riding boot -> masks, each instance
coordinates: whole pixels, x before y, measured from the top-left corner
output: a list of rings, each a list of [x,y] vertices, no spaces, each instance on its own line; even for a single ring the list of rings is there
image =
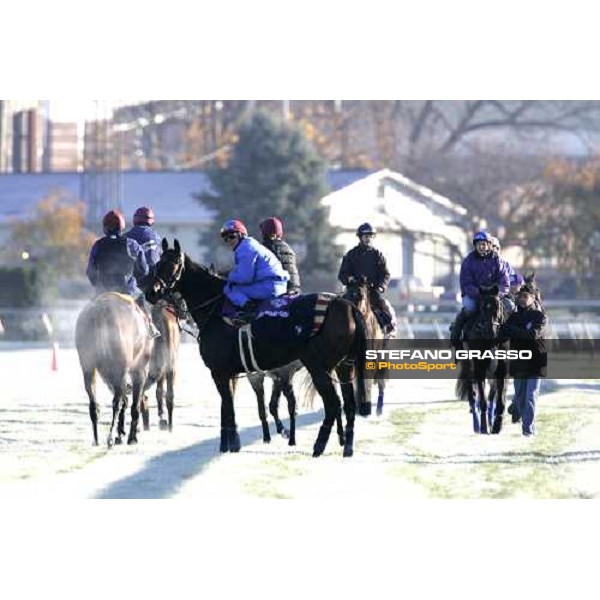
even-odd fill
[[[238,312],[236,315],[236,320],[242,321],[248,323],[253,320],[256,314],[256,310],[262,301],[260,300],[248,300],[244,305]]]

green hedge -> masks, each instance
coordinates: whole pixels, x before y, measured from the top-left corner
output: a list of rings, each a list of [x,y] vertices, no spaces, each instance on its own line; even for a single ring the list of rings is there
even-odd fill
[[[28,265],[25,267],[0,267],[0,307],[5,307],[18,308],[35,306],[39,303],[40,297],[40,292],[36,284],[38,279],[35,267]]]

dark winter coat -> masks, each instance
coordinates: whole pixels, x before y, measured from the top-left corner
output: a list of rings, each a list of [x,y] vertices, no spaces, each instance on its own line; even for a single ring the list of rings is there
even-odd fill
[[[362,275],[366,278],[369,284],[379,288],[386,289],[390,279],[390,275],[384,255],[378,250],[371,246],[359,244],[348,252],[344,257],[339,271],[338,278],[343,284],[347,286],[351,277],[358,280]]]
[[[263,245],[273,252],[273,253],[281,263],[284,269],[288,272],[290,279],[288,282],[288,293],[300,293],[301,287],[300,278],[296,261],[296,255],[292,248],[284,241],[279,239],[275,239],[263,238]]]
[[[531,360],[510,359],[510,375],[516,378],[545,377],[547,373],[547,364],[546,331],[548,322],[546,314],[534,306],[526,309],[519,307],[500,328],[498,335],[499,341],[510,340],[510,350],[531,350],[533,355]]]
[[[121,235],[108,235],[96,241],[91,250],[86,271],[89,280],[98,293],[114,291],[135,296],[139,294],[139,286],[143,284],[149,272],[148,265],[143,251],[139,244],[134,240]]]
[[[464,260],[461,266],[460,277],[461,292],[463,296],[468,296],[472,298],[480,298],[479,286],[490,286],[497,284],[499,288],[499,295],[506,295],[509,291],[509,268],[507,263],[499,257],[497,253],[491,252],[482,257],[478,252],[472,251]]]

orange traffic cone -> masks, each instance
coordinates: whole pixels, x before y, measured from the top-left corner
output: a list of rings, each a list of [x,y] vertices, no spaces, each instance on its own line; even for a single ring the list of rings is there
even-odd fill
[[[51,370],[53,371],[57,371],[58,369],[57,359],[58,347],[58,343],[54,342],[52,346],[52,353]]]

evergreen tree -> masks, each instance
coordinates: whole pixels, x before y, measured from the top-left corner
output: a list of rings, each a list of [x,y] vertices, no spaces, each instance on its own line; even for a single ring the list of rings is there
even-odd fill
[[[265,112],[257,111],[240,128],[238,140],[227,165],[223,167],[214,167],[208,171],[213,190],[211,194],[198,195],[198,199],[215,212],[214,228],[207,233],[204,240],[217,262],[223,254],[215,250],[223,247],[219,235],[220,225],[228,219],[237,218],[244,222],[251,236],[261,239],[259,224],[265,218],[275,216],[282,220],[286,239],[297,252],[304,291],[315,291],[318,286],[333,287],[341,253],[333,242],[336,231],[329,225],[328,210],[320,204],[320,199],[328,193],[325,164],[299,129]]]

